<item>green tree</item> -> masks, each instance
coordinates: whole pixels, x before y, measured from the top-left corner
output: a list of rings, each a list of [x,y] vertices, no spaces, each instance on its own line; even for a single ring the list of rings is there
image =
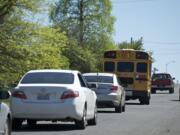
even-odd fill
[[[103,32],[100,36],[99,34],[99,39],[95,39],[95,37],[88,45],[88,49],[92,52],[90,53],[94,54],[94,59],[96,59],[96,66],[95,64],[96,68],[94,70],[90,70],[94,72],[97,71],[101,72],[103,68],[102,65],[103,67],[103,60],[104,52],[108,50],[118,49],[117,48],[117,47],[113,41],[110,36],[108,36],[105,32],[103,35]]]
[[[101,70],[103,52],[110,48],[114,48],[115,46],[111,38],[113,30],[113,26],[115,19],[111,14],[112,4],[110,0],[72,0],[58,0],[52,8],[50,13],[50,17],[53,23],[53,26],[57,28],[61,28],[61,30],[65,32],[72,43],[66,51],[65,55],[69,58],[71,65],[70,63],[70,68],[76,69],[80,69],[83,73],[85,71],[87,72]],[[72,55],[66,55],[72,53],[73,49],[77,54],[72,57]],[[92,62],[89,61],[92,60]]]
[[[54,68],[58,69],[63,68],[67,68],[69,67],[69,63],[67,58],[66,57],[62,55],[62,50],[63,51],[67,44],[67,38],[64,33],[59,33],[59,30],[57,29],[52,28],[48,27],[43,27],[36,24],[23,22],[24,21],[14,19],[14,21],[10,20],[12,21],[7,22],[1,26],[0,26],[2,33],[0,36],[0,41],[1,39],[0,46],[0,88],[4,87],[8,87],[12,84],[16,83],[24,73],[30,70],[35,69]]]
[[[124,42],[117,44],[119,50],[120,49],[130,49],[139,50],[143,50],[144,51],[145,50],[143,46],[144,44],[143,43],[143,39],[141,36],[141,38],[137,40],[133,40],[132,37],[130,42]],[[148,51],[149,54],[152,58],[153,63],[155,60],[153,57],[153,51],[149,50],[151,51]]]
[[[131,42],[125,42],[127,41],[117,44],[117,45],[119,49],[129,49],[140,50],[144,50],[143,45],[143,38],[137,39],[139,40],[133,40],[131,37]]]
[[[113,30],[113,24],[115,20],[113,16],[111,16],[112,5],[110,0],[81,0],[58,0],[52,8],[50,15],[50,17],[56,27],[59,27],[68,34],[68,37],[73,37],[78,40],[78,44],[82,46],[91,41],[94,37],[99,38],[102,33],[111,34]]]
[[[2,24],[6,22],[9,18],[13,16],[17,16],[21,15],[21,16],[26,14],[26,15],[30,13],[35,13],[39,12],[40,8],[39,9],[40,5],[40,4],[44,4],[41,2],[45,2],[41,0],[0,0],[0,24]]]
[[[69,65],[70,69],[82,71],[80,72],[87,72],[95,70],[97,71],[96,67],[97,63],[96,64],[97,60],[95,58],[94,54],[89,50],[87,49],[89,48],[83,48],[77,44],[77,41],[73,39],[69,39],[69,42],[67,47],[64,52],[63,50],[63,55],[67,57],[69,60]]]
[[[33,16],[36,12],[37,13],[45,9],[39,7],[45,4],[46,0],[0,0],[0,42],[0,88],[7,87],[11,86],[12,84],[17,83],[22,75],[26,72],[32,69],[57,68],[55,69],[64,68],[69,68],[69,62],[67,58],[61,54],[62,53],[67,44],[67,38],[64,33],[59,32],[61,29],[56,29],[49,27],[44,27],[30,21],[29,17]]]

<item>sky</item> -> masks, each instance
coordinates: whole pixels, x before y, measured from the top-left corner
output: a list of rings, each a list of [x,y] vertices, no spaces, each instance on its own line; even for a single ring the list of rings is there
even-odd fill
[[[157,72],[166,72],[166,71],[176,78],[176,81],[180,80],[180,61],[177,59],[180,59],[180,0],[112,0],[113,8],[112,15],[116,17],[115,27],[115,31],[113,35],[114,41],[117,43],[121,42],[126,41],[130,42],[131,36],[135,40],[140,39],[138,38],[143,37],[143,41],[145,50],[153,52],[153,57],[155,61],[152,66],[160,70]]]

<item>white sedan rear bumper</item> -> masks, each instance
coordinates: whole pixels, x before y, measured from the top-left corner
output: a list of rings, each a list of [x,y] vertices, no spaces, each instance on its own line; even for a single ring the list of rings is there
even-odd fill
[[[11,104],[12,114],[13,118],[28,119],[47,120],[64,120],[68,119],[77,120],[81,120],[82,118],[84,106],[82,102],[78,100],[73,100],[55,101],[52,102],[46,101],[39,102],[25,101],[18,99],[14,99],[16,100],[12,100],[12,106]]]

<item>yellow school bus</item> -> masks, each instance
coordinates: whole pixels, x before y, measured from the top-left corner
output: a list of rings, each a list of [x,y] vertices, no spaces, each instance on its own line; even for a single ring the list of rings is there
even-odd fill
[[[130,49],[123,49],[121,50],[112,50],[104,52],[103,69],[104,72],[114,73],[118,76],[119,82],[119,83],[125,87],[126,91],[126,100],[135,99],[139,99],[140,103],[143,104],[150,104],[151,90],[151,71],[152,59],[150,55],[147,52],[143,51],[136,50]]]

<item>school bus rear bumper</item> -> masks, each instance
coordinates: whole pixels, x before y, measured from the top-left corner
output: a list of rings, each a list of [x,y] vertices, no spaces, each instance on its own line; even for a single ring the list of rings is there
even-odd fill
[[[149,92],[148,91],[144,91],[140,90],[142,91],[138,90],[126,90],[126,100],[133,99],[138,99],[144,97],[146,97],[147,96]]]

